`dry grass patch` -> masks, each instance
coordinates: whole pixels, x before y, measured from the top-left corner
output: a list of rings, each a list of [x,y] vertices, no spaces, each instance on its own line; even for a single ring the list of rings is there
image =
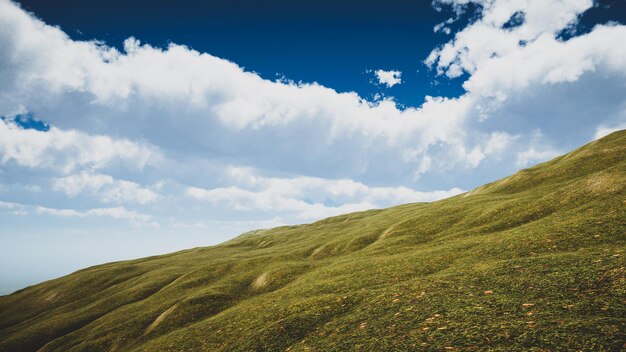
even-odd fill
[[[252,282],[251,287],[251,288],[255,290],[259,290],[266,287],[268,285],[269,281],[269,274],[266,272],[259,276]]]
[[[157,317],[154,322],[149,325],[145,332],[145,334],[147,334],[154,330],[167,316],[175,310],[177,306],[175,305],[166,310]]]

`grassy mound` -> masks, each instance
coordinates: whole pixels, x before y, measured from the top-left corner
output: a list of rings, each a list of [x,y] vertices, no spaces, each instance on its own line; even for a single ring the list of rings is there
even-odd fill
[[[626,341],[626,292],[624,250],[626,242],[626,132],[621,130],[573,152],[459,196],[432,203],[412,204],[333,217],[312,224],[254,231],[217,246],[198,248],[165,255],[92,267],[0,297],[0,351],[338,351],[483,350],[618,351]]]

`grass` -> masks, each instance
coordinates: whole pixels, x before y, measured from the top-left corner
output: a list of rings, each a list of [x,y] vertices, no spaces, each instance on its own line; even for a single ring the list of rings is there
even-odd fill
[[[626,342],[626,292],[624,250],[626,242],[626,131],[620,131],[560,157],[462,195],[431,203],[421,203],[337,216],[310,224],[253,231],[217,246],[187,250],[166,255],[95,266],[0,297],[0,351],[461,351],[622,351]]]

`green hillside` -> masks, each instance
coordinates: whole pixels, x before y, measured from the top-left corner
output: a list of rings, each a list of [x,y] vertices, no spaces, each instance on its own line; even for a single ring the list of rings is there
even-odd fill
[[[456,197],[432,203],[412,204],[339,216],[309,224],[254,231],[217,246],[187,250],[171,254],[92,267],[0,297],[0,351],[420,351],[528,350],[545,351],[622,351],[626,342],[626,292],[624,251],[626,243],[626,132],[621,130],[573,152]]]

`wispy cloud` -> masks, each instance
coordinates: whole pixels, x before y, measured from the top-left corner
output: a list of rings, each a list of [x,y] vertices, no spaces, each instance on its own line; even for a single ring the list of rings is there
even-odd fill
[[[26,207],[21,204],[12,202],[0,201],[0,214],[19,215],[27,215],[27,211],[26,213],[25,208]]]
[[[244,211],[258,210],[265,211],[278,211],[295,213],[299,219],[314,219],[326,216],[387,206],[391,205],[411,202],[432,201],[452,196],[464,192],[456,187],[446,191],[419,192],[405,187],[369,187],[362,183],[346,179],[333,180],[310,177],[276,178],[258,176],[251,169],[233,168],[230,172],[235,183],[240,185],[207,189],[192,187],[187,188],[186,194],[195,199],[209,202],[217,206],[226,206],[235,210]]]
[[[60,217],[68,217],[66,218],[77,217],[81,218],[88,217],[108,217],[118,219],[128,220],[135,225],[140,226],[148,226],[157,227],[160,225],[153,221],[150,215],[141,214],[127,209],[123,207],[103,208],[88,209],[84,211],[80,211],[73,209],[61,209],[38,206],[36,209],[36,213]]]
[[[136,202],[142,204],[152,203],[158,200],[160,195],[151,189],[143,187],[137,183],[124,180],[117,180],[108,175],[98,174],[92,174],[85,172],[55,179],[54,186],[55,190],[64,192],[68,196],[73,197],[83,192],[85,192],[98,195],[103,202],[107,203],[112,202],[117,203]]]

